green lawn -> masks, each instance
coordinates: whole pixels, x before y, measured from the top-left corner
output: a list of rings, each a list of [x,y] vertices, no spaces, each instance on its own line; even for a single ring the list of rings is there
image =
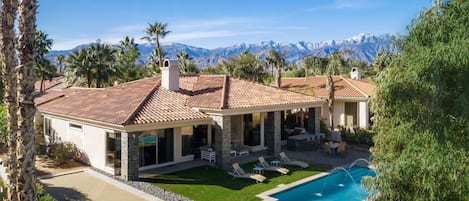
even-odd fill
[[[209,201],[222,200],[226,201],[253,200],[260,200],[256,195],[267,190],[275,188],[278,184],[287,184],[319,173],[327,170],[332,167],[328,165],[321,165],[313,164],[307,169],[303,169],[287,166],[291,170],[289,174],[281,176],[279,173],[266,171],[264,175],[268,178],[267,182],[256,184],[254,180],[246,179],[234,179],[227,174],[227,170],[220,169],[208,166],[199,167],[177,172],[145,180],[161,188],[180,194],[197,201]],[[240,166],[247,172],[252,172],[252,168],[255,162]]]

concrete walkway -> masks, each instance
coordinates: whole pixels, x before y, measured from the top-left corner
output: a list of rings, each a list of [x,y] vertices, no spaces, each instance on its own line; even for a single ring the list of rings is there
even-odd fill
[[[63,173],[56,175],[47,176],[40,179],[40,183],[42,183],[46,192],[58,200],[89,201],[87,200],[106,201],[130,201],[153,200],[159,201],[161,200],[141,191],[103,175],[100,174],[88,169],[74,171]]]

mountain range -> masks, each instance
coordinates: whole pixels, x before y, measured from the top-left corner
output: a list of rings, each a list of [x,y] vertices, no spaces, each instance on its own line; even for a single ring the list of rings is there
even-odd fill
[[[256,44],[246,44],[244,43],[228,47],[222,47],[213,49],[209,49],[182,44],[178,43],[162,44],[163,51],[166,52],[166,58],[175,59],[177,54],[182,51],[188,52],[195,62],[200,68],[204,68],[208,66],[213,66],[223,60],[226,60],[233,56],[237,56],[244,51],[248,51],[253,54],[257,55],[261,58],[265,58],[270,49],[274,49],[281,52],[286,52],[286,58],[288,62],[298,62],[303,58],[310,55],[326,57],[334,52],[346,49],[352,50],[354,53],[353,58],[372,62],[381,49],[392,50],[392,42],[400,36],[396,36],[388,34],[377,35],[369,34],[360,34],[343,40],[328,40],[315,43],[302,41],[295,43],[283,43],[271,41],[263,42]],[[141,55],[136,63],[143,64],[147,63],[149,56],[155,47],[155,44],[146,43],[148,44],[137,44]],[[87,46],[89,44],[83,44],[69,50],[50,51],[46,58],[54,62],[55,55],[62,54],[66,56],[79,49]]]

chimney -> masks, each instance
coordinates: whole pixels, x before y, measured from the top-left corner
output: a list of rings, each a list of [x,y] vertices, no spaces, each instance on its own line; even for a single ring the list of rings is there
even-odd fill
[[[163,87],[171,91],[178,91],[179,89],[179,77],[180,73],[178,65],[176,60],[172,60],[166,59],[163,62],[163,67],[161,68],[162,78],[161,82]]]
[[[357,80],[361,79],[361,75],[360,71],[358,67],[352,67],[350,74],[351,79],[359,79]]]

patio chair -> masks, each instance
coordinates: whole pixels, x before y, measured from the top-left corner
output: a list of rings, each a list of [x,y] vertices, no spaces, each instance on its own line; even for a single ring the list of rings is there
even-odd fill
[[[263,156],[260,156],[258,159],[260,163],[258,165],[265,169],[263,170],[270,171],[275,171],[285,175],[289,173],[289,169],[281,167],[278,167],[272,166],[266,161],[265,160]]]
[[[258,182],[262,182],[266,180],[267,178],[264,176],[259,174],[247,173],[240,167],[238,163],[235,163],[231,166],[233,167],[233,171],[227,173],[233,176],[233,178],[239,178],[252,179],[256,181],[256,183]]]
[[[346,142],[342,141],[344,142],[341,142],[338,148],[338,153],[339,155],[345,151],[346,147]]]
[[[331,155],[332,154],[330,144],[331,143],[327,142],[324,144],[324,149],[327,154]]]
[[[292,160],[283,152],[280,153],[280,158],[283,163],[287,165],[297,166],[303,168],[308,168],[309,166],[310,165],[306,163],[301,161]]]

